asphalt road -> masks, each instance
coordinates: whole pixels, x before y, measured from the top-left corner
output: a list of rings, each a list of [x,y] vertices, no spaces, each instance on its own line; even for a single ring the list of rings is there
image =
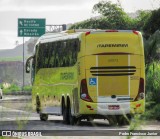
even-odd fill
[[[15,130],[36,131],[45,131],[42,135],[60,136],[60,135],[64,137],[69,136],[83,136],[83,135],[87,136],[91,136],[96,138],[97,136],[101,136],[101,139],[103,135],[105,138],[108,134],[109,138],[113,138],[109,135],[116,135],[120,132],[122,131],[126,131],[131,127],[129,126],[110,126],[107,120],[94,120],[93,122],[83,121],[77,125],[71,126],[73,125],[68,125],[64,124],[62,120],[62,116],[49,116],[49,117],[48,121],[40,121],[39,119],[39,115],[36,113],[32,111],[31,104],[31,97],[29,96],[4,96],[2,100],[0,100],[0,130]],[[138,126],[136,126],[138,130],[160,130],[160,122],[155,121],[151,121],[147,122],[145,121],[141,122],[141,120],[139,124],[138,122]],[[123,136],[119,137],[119,136],[116,138],[126,138],[126,136]]]

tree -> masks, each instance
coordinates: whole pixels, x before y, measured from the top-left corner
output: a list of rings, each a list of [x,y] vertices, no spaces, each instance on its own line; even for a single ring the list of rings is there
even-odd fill
[[[151,11],[149,10],[138,10],[136,13],[138,16],[134,19],[135,29],[140,30],[141,30],[142,32],[143,28],[150,17],[151,15]]]
[[[144,34],[145,32],[145,37],[148,38],[150,37],[148,36],[150,36],[155,32],[158,30],[160,30],[160,8],[156,10],[154,10],[152,11],[150,16],[145,24],[143,28]]]
[[[148,63],[148,65],[155,61],[159,60],[160,59],[159,55],[160,43],[160,36],[159,38],[160,34],[160,32],[158,29],[153,35],[152,34],[148,40],[147,41],[144,37],[145,51],[145,60],[146,66]]]
[[[93,12],[97,12],[106,17],[112,19],[118,18],[124,16],[126,16],[126,14],[120,6],[121,5],[111,3],[111,1],[100,1],[99,3],[95,4],[93,8]]]
[[[97,12],[100,14],[101,14],[101,16],[89,19],[73,25],[72,27],[71,25],[71,29],[76,28],[87,28],[104,29],[133,29],[133,25],[132,20],[124,11],[119,4],[114,4],[110,2],[112,1],[102,1],[94,5],[93,10],[94,13]]]

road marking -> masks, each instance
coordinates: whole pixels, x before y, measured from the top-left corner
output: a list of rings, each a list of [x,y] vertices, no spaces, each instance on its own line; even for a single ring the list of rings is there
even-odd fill
[[[27,112],[22,110],[13,109],[1,106],[0,107],[0,111],[5,112],[7,111],[12,112],[20,112],[25,113],[29,113],[31,112]]]

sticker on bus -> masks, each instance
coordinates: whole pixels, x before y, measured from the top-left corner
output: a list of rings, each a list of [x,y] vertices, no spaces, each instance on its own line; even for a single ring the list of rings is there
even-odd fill
[[[89,85],[97,85],[97,79],[95,78],[89,78]]]

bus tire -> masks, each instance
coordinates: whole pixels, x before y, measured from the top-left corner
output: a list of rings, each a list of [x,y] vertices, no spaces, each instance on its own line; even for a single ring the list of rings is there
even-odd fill
[[[118,122],[117,123],[117,119],[116,116],[108,116],[107,120],[108,120],[110,125],[112,126],[116,126]]]
[[[126,117],[122,115],[121,116],[117,116],[117,121],[119,126],[129,125],[130,124],[130,120],[129,117]]]
[[[46,114],[40,113],[40,120],[43,121],[47,121],[48,119],[48,114]]]
[[[68,118],[68,114],[67,107],[66,109],[64,102],[62,105],[62,109],[63,113],[62,111],[63,118],[63,122],[66,124],[68,124],[69,119]]]
[[[71,107],[69,105],[69,123],[70,125],[74,125],[77,124],[78,119],[74,116],[72,115],[71,111]]]
[[[95,118],[89,117],[87,119],[88,122],[92,122],[94,119]]]
[[[36,99],[36,112],[39,113],[41,112],[41,105],[39,96],[37,94]]]

